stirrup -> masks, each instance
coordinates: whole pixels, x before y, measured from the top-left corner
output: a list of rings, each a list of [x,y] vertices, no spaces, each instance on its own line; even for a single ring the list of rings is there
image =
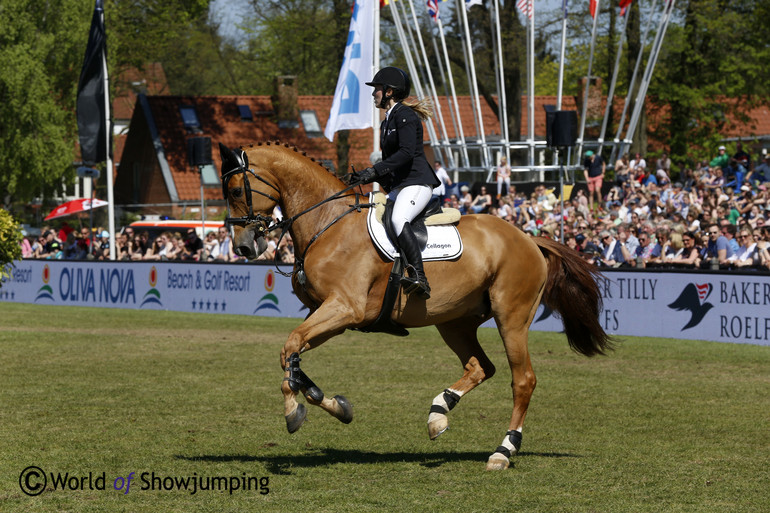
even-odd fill
[[[430,299],[430,288],[426,280],[422,281],[414,277],[403,276],[401,280],[401,284],[405,293],[409,295],[416,293],[424,299]]]

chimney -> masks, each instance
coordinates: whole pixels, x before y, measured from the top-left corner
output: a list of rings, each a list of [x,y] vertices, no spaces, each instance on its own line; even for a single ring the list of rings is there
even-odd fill
[[[284,129],[299,128],[299,113],[297,103],[297,76],[283,75],[285,76],[276,76],[274,84],[274,93],[271,97],[273,108],[279,128]]]
[[[602,93],[602,78],[594,76],[590,80],[586,113],[586,128],[589,132],[589,134],[598,137],[600,128],[604,115],[604,108],[603,104],[604,100]],[[579,95],[577,101],[579,111],[582,111],[582,103],[585,96],[585,88],[588,81],[587,77],[582,77],[579,81]]]

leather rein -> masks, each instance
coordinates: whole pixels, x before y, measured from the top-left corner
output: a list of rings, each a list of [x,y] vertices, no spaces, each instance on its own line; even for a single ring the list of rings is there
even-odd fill
[[[226,226],[238,224],[248,225],[255,224],[258,236],[264,237],[266,233],[279,229],[281,233],[276,244],[276,251],[274,257],[274,262],[277,272],[283,276],[290,277],[296,274],[298,282],[303,286],[306,282],[306,276],[304,270],[304,260],[311,245],[325,232],[344,217],[353,212],[360,212],[364,208],[373,207],[374,203],[361,203],[360,198],[365,195],[357,192],[353,194],[356,203],[349,205],[349,209],[340,214],[311,238],[300,256],[295,256],[295,270],[287,273],[278,268],[279,259],[277,248],[283,238],[297,219],[323,205],[338,199],[352,196],[346,193],[358,186],[358,184],[348,186],[314,205],[291,217],[274,222],[272,217],[253,211],[252,194],[257,193],[279,204],[279,198],[261,190],[252,188],[249,179],[249,175],[271,188],[280,196],[280,191],[277,187],[248,167],[245,162],[240,162],[240,166],[222,174],[221,178],[224,198],[227,202],[227,187],[231,178],[237,174],[242,173],[248,211],[248,214],[240,217],[226,217],[224,221]],[[238,156],[239,161],[243,160]]]

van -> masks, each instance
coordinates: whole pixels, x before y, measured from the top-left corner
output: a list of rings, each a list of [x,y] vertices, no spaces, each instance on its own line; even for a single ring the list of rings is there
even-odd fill
[[[179,233],[184,237],[190,228],[194,228],[201,239],[204,239],[206,233],[210,231],[218,232],[218,229],[224,225],[224,221],[205,221],[205,234],[202,220],[145,220],[133,222],[129,225],[137,234],[144,231],[148,232],[150,242],[163,232]]]

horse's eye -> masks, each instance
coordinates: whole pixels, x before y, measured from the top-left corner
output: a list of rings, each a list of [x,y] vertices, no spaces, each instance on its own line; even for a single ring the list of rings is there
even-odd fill
[[[242,196],[243,194],[243,189],[239,187],[235,188],[232,188],[230,192],[233,197],[237,198]]]

